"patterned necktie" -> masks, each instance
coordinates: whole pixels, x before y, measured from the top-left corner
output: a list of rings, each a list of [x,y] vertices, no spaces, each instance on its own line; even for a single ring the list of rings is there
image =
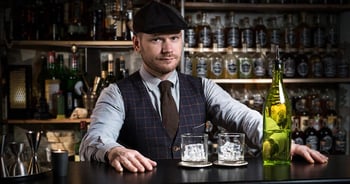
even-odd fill
[[[161,107],[162,119],[163,125],[167,131],[168,135],[172,138],[175,136],[178,128],[179,119],[179,115],[177,109],[176,104],[172,96],[171,92],[171,88],[172,84],[170,81],[166,80],[162,81],[159,85],[161,96],[160,101],[161,99]]]

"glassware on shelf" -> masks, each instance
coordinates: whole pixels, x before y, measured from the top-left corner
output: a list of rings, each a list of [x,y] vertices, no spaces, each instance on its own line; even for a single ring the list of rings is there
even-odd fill
[[[41,169],[38,160],[38,150],[41,138],[41,135],[44,133],[41,131],[27,131],[26,134],[31,150],[32,155],[28,168],[28,175],[37,174],[41,172]]]
[[[24,143],[12,142],[10,144],[10,149],[13,154],[15,157],[15,161],[10,166],[10,171],[9,175],[12,176],[25,176],[27,175],[27,171],[24,163],[21,158],[21,156],[24,150]]]

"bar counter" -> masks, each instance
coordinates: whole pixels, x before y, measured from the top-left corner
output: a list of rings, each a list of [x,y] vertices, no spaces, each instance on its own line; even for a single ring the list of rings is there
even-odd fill
[[[43,184],[55,183],[60,184],[95,184],[99,183],[104,184],[115,183],[122,184],[145,183],[150,183],[154,184],[161,183],[314,183],[350,183],[350,156],[340,155],[334,155],[329,157],[329,162],[325,164],[309,164],[300,159],[294,160],[290,166],[263,166],[260,158],[247,158],[248,165],[237,167],[217,166],[213,165],[205,168],[189,168],[178,166],[179,160],[158,160],[158,165],[153,171],[142,173],[131,173],[126,171],[122,173],[118,173],[112,167],[102,163],[78,162],[69,162],[69,172],[67,177],[61,177],[57,178],[52,176],[52,172],[48,172],[44,175],[29,180],[17,181],[14,183]]]

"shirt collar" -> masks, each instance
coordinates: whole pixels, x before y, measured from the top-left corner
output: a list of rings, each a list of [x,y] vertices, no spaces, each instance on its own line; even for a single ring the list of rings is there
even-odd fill
[[[140,72],[141,77],[146,84],[148,85],[155,86],[158,88],[158,86],[161,81],[159,78],[153,76],[148,72],[145,69],[143,65],[141,65]],[[168,79],[166,79],[173,83],[173,86],[176,86],[178,81],[178,77],[177,72],[175,69],[170,75]]]

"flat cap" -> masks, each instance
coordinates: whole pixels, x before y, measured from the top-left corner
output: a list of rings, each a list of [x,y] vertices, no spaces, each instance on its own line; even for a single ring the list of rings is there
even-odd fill
[[[133,21],[133,31],[136,33],[141,32],[150,34],[167,32],[172,31],[182,30],[187,28],[187,24],[183,17],[175,8],[171,6],[161,2],[157,2],[152,0],[136,12]]]

